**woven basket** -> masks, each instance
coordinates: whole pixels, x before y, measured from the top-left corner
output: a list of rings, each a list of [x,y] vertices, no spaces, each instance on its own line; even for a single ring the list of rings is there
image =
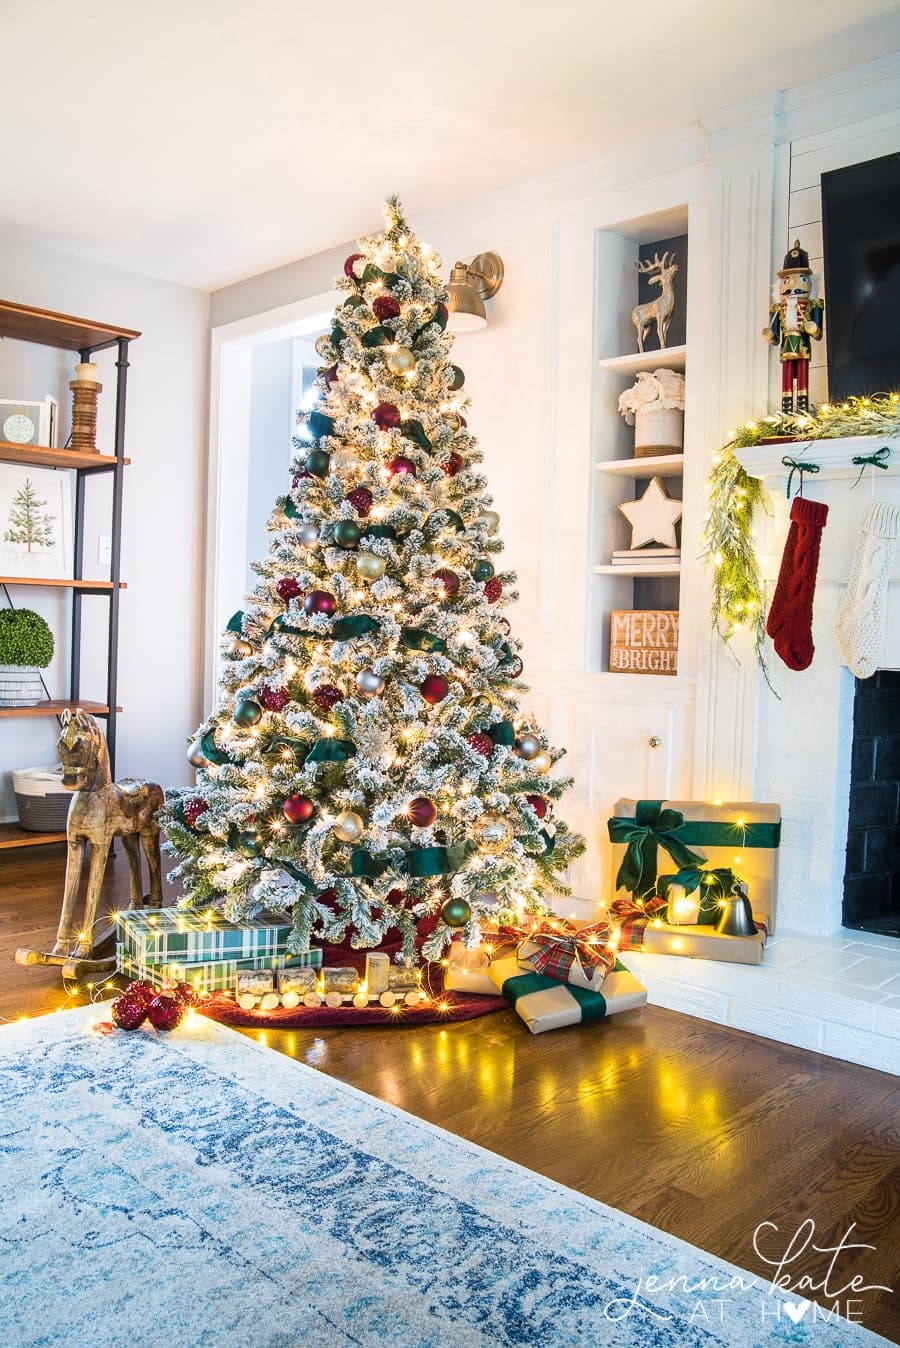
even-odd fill
[[[39,668],[13,665],[0,665],[0,706],[12,707],[19,706],[30,706],[39,703],[45,696]]]
[[[16,770],[12,774],[20,826],[24,829],[37,832],[62,832],[66,830],[68,812],[73,796],[62,785],[63,774],[61,765]]]

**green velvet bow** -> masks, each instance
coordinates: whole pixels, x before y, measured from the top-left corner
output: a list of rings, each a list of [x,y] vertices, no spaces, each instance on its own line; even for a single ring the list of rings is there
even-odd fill
[[[378,629],[379,624],[376,619],[366,614],[358,614],[336,619],[332,626],[332,638],[337,641],[343,641],[372,633]]]
[[[323,413],[316,411],[310,413],[308,420],[308,427],[310,435],[313,439],[317,439],[326,435],[332,435],[335,423],[333,418]]]
[[[679,869],[703,866],[704,857],[690,849],[674,833],[686,823],[681,812],[663,806],[660,800],[637,801],[634,819],[615,817],[607,821],[611,843],[626,843],[626,850],[616,877],[616,889],[624,888],[637,897],[642,897],[656,890],[658,849],[661,845]]]
[[[201,739],[200,744],[203,755],[209,762],[218,765],[223,765],[230,761],[229,755],[220,749],[216,744],[214,730],[210,729]]]
[[[244,612],[239,610],[232,615],[226,627],[226,631],[239,634],[242,634],[243,626]]]
[[[443,654],[446,650],[446,642],[426,629],[417,627],[402,627],[399,638],[401,644],[407,648],[430,654]]]
[[[352,741],[330,737],[323,737],[316,741],[309,752],[306,761],[313,763],[319,762],[338,763],[345,762],[356,754],[356,746]]]

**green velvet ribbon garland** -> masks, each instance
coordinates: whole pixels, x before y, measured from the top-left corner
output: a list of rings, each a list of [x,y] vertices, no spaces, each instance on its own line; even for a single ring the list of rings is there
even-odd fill
[[[243,633],[243,626],[244,612],[239,610],[232,615],[226,627],[226,631],[239,634]]]
[[[393,332],[388,328],[381,326],[377,326],[368,330],[363,334],[361,339],[363,347],[371,349],[393,343],[395,339]]]
[[[335,422],[333,418],[323,413],[316,411],[312,411],[309,415],[307,424],[311,437],[315,439],[332,434],[334,430]]]
[[[453,873],[461,869],[477,850],[476,844],[471,839],[457,844],[412,849],[406,852],[397,865],[397,870],[411,878],[430,878]],[[366,848],[354,848],[350,856],[350,874],[355,878],[377,879],[392,867],[392,862],[387,858],[372,857]]]
[[[281,508],[286,517],[290,519],[295,519],[299,518],[300,513],[292,498],[289,496],[285,498]]]
[[[356,746],[352,741],[325,736],[319,739],[314,743],[307,756],[306,762],[315,763],[319,762],[334,763],[344,762],[356,755]]]
[[[333,346],[337,348],[342,343],[346,336],[346,332],[336,323],[332,329],[330,335],[330,340]]]
[[[515,731],[511,721],[504,720],[490,725],[486,727],[486,732],[496,746],[514,747],[515,742]]]
[[[451,527],[458,532],[463,531],[466,526],[461,516],[455,510],[444,508],[434,512],[427,517],[424,524],[424,529],[427,533],[432,530],[436,531],[443,527]],[[443,523],[438,517],[444,517]]]
[[[409,649],[415,650],[430,654],[442,654],[446,652],[446,641],[423,628],[413,627],[402,627],[399,636],[400,644]]]
[[[367,525],[366,530],[366,536],[370,538],[384,538],[393,541],[404,536],[397,530],[395,526],[388,524],[381,524],[379,525]]]
[[[327,632],[298,628],[291,623],[286,614],[279,614],[272,622],[267,630],[267,637],[276,634],[281,634],[318,641],[329,640],[331,635]]]
[[[311,877],[297,867],[287,859],[281,858],[278,862],[282,869],[284,870],[301,884],[308,893],[315,893],[317,888]]]
[[[200,744],[201,750],[205,758],[210,762],[217,765],[223,765],[230,761],[229,756],[223,751],[218,748],[215,741],[214,730],[210,729],[200,740]]]
[[[432,443],[428,437],[421,422],[416,419],[409,419],[400,422],[399,429],[402,435],[420,447],[426,450],[432,448]]]
[[[350,856],[350,874],[353,878],[362,879],[378,879],[390,866],[390,861],[384,858],[373,858],[365,848],[354,848]]]
[[[310,746],[308,742],[300,738],[280,735],[271,738],[263,752],[272,753],[283,747],[289,748],[294,755],[295,760],[299,766],[305,762],[309,754]]]
[[[662,846],[680,870],[699,868],[703,872],[705,857],[691,850],[692,846],[701,847],[777,848],[780,844],[781,823],[754,822],[741,824],[718,820],[685,821],[682,812],[664,807],[660,800],[645,800],[636,802],[635,818],[614,817],[608,821],[608,833],[612,843],[626,843],[626,850],[616,878],[616,888],[624,888],[639,898],[656,891],[658,846]]]
[[[358,614],[337,619],[333,622],[331,637],[337,641],[343,641],[372,633],[378,629],[379,624],[376,619],[366,614]]]

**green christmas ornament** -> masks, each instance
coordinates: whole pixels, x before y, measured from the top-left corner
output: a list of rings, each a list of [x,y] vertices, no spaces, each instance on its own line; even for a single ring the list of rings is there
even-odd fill
[[[465,376],[463,371],[456,365],[450,365],[451,379],[449,385],[450,391],[455,392],[462,388],[465,382]]]
[[[236,703],[232,716],[235,723],[244,728],[251,727],[257,724],[263,716],[263,710],[260,704],[252,698],[246,698]]]
[[[486,558],[479,558],[474,565],[472,573],[474,580],[478,582],[485,582],[493,577],[495,573],[495,569],[492,563]]]
[[[441,908],[440,913],[441,918],[446,925],[453,928],[460,928],[465,927],[471,918],[472,912],[470,905],[464,898],[452,897],[445,902]]]
[[[254,829],[250,829],[239,832],[237,840],[237,850],[245,857],[250,859],[258,857],[262,853],[264,842],[262,835]]]
[[[333,534],[335,543],[345,549],[353,549],[357,547],[363,531],[355,521],[347,519],[341,519],[335,523]]]
[[[322,478],[327,477],[330,466],[330,456],[327,451],[320,449],[313,449],[308,453],[305,463],[305,470],[314,476]]]

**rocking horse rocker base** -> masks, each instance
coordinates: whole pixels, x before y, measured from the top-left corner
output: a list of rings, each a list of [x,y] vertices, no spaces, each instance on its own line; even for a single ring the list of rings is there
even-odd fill
[[[63,902],[55,945],[50,952],[27,948],[16,950],[15,961],[23,966],[50,965],[61,966],[64,978],[79,979],[93,973],[111,972],[115,967],[115,927],[107,925],[95,934],[101,890],[112,840],[120,837],[128,859],[130,874],[130,908],[162,905],[159,826],[155,818],[165,799],[159,784],[128,779],[112,783],[106,740],[95,718],[80,710],[61,714],[62,732],[56,745],[63,765],[63,785],[74,793],[67,820],[68,849]],[[83,924],[75,923],[75,908],[87,844],[91,845]],[[144,900],[140,856],[142,847],[148,864],[150,896]]]

